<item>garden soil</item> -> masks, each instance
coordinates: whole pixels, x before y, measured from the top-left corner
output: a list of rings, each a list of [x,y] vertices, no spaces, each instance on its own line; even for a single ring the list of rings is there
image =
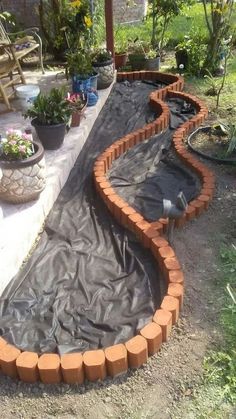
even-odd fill
[[[53,418],[68,419],[72,418],[85,419],[104,419],[108,418],[133,419],[202,418],[201,411],[197,407],[189,411],[188,406],[194,401],[196,392],[201,381],[202,371],[202,362],[207,350],[220,341],[221,337],[221,331],[219,321],[220,300],[222,296],[216,288],[216,281],[220,274],[218,266],[219,260],[219,250],[224,245],[232,243],[236,244],[236,169],[217,165],[210,162],[203,161],[216,175],[217,182],[216,193],[208,211],[195,220],[190,222],[182,229],[175,232],[173,244],[184,271],[186,280],[185,286],[186,292],[183,312],[177,326],[174,327],[169,342],[163,345],[161,351],[156,355],[149,359],[147,364],[137,371],[129,371],[127,375],[113,380],[108,378],[103,382],[93,384],[88,382],[81,386],[69,386],[65,384],[54,386],[48,386],[41,383],[31,385],[16,381],[0,375],[0,395],[1,417],[5,419],[16,418],[32,418],[49,419]],[[228,410],[226,415],[221,417],[234,418],[236,414],[233,408]],[[203,410],[206,397],[205,393],[201,407]],[[211,403],[208,410],[211,414]]]

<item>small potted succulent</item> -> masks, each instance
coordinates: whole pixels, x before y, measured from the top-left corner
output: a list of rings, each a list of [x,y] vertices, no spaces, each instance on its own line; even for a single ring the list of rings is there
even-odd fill
[[[45,149],[50,150],[58,149],[63,143],[66,132],[66,127],[72,114],[70,105],[66,98],[64,89],[53,88],[48,94],[44,94],[40,93],[30,108],[26,112],[24,116],[32,119],[31,123],[34,127],[39,138]]]
[[[122,37],[123,38],[118,38],[115,42],[115,68],[117,69],[121,68],[125,66],[127,62],[128,56],[127,49],[128,51],[128,43],[127,39]]]
[[[80,50],[78,51],[71,51],[67,53],[67,70],[72,78],[72,87],[73,93],[82,93],[80,92],[86,93],[88,89],[92,89],[97,90],[97,73],[93,70],[90,52],[86,51]]]
[[[12,203],[24,203],[36,199],[44,188],[46,182],[45,178],[46,174],[44,154],[44,150],[41,144],[36,142],[32,141],[32,135],[30,134],[23,133],[19,130],[9,129],[4,136],[1,136],[0,143],[0,168],[2,172],[2,176],[0,180],[0,199]]]
[[[145,69],[146,59],[146,54],[149,48],[148,47],[146,43],[137,39],[130,45],[129,52],[129,60],[132,70],[141,70]]]
[[[160,56],[158,51],[154,49],[150,48],[146,53],[145,55],[146,59],[145,64],[145,69],[150,70],[159,70],[160,68]]]
[[[84,116],[85,111],[87,103],[87,99],[85,94],[83,93],[68,93],[67,98],[67,102],[68,100],[71,110],[72,114],[71,117],[71,121],[70,126],[73,127],[78,127],[80,124],[81,120]]]
[[[104,49],[96,49],[92,54],[92,64],[93,68],[98,74],[98,79],[97,83],[98,89],[103,89],[108,88],[113,81],[114,79],[114,68],[113,59],[111,54],[108,50]]]

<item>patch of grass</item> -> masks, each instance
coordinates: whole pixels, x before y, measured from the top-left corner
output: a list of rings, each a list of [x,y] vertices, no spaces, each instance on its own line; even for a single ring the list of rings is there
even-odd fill
[[[221,313],[220,320],[223,330],[225,345],[217,351],[212,351],[205,359],[204,365],[205,371],[205,382],[216,385],[222,389],[222,398],[232,403],[236,402],[236,349],[235,345],[236,341],[236,246],[233,245],[222,250],[221,255],[221,261],[222,275],[220,284],[225,295],[225,303]]]

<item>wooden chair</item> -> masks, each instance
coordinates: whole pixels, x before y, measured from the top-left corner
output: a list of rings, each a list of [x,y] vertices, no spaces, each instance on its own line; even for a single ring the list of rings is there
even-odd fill
[[[44,73],[42,54],[42,42],[40,36],[34,31],[38,28],[30,28],[23,32],[11,33],[7,33],[3,25],[0,20],[0,94],[7,108],[7,112],[13,110],[9,100],[15,93],[14,86],[17,84],[26,83],[22,70],[20,62],[24,58],[29,56],[34,51],[38,50],[39,60],[43,75]],[[35,37],[29,35],[11,42],[10,36],[16,36],[27,32],[27,33],[34,34]]]
[[[10,45],[14,46],[15,50],[15,54],[16,58],[20,61],[31,55],[33,51],[37,51],[40,65],[43,75],[44,73],[43,61],[42,52],[42,42],[41,38],[38,33],[40,29],[36,27],[28,28],[19,32],[10,32],[12,33],[6,31],[4,26],[0,20],[0,43],[6,45]]]

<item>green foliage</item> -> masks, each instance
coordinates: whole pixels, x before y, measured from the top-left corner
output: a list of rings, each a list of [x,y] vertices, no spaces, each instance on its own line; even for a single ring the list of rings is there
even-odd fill
[[[226,155],[229,156],[236,150],[236,125],[230,122],[226,123],[228,124],[224,123],[225,124],[221,123],[220,125],[225,134],[228,136],[228,142],[229,140],[228,148],[226,152]]]
[[[78,51],[70,51],[66,54],[67,64],[68,70],[70,75],[81,75],[85,78],[90,75],[91,75],[93,71],[90,53],[86,52],[88,51],[76,50]]]
[[[176,46],[176,50],[186,50],[188,57],[188,66],[187,71],[192,75],[199,76],[200,74],[204,58],[205,58],[206,50],[205,38],[203,32],[198,28],[193,28],[188,35],[186,35],[184,40]]]
[[[236,351],[235,347],[236,337],[236,305],[235,301],[236,279],[236,248],[233,244],[231,247],[224,248],[221,252],[222,268],[222,278],[221,282],[226,289],[230,291],[228,295],[225,292],[225,306],[222,311],[220,319],[224,331],[225,347],[218,351],[211,352],[208,357],[206,357],[204,365],[205,369],[205,376],[206,382],[216,384],[222,387],[223,397],[232,403],[236,402]]]
[[[97,63],[103,63],[111,60],[112,58],[111,52],[105,49],[95,49],[92,55],[92,62]]]
[[[12,161],[25,159],[29,157],[34,154],[34,150],[32,141],[28,135],[18,130],[11,129],[6,132],[6,137],[0,140],[0,158],[5,160]]]
[[[38,8],[41,26],[45,40],[47,45],[48,51],[54,54],[55,58],[59,59],[64,58],[64,54],[67,49],[75,49],[81,47],[85,48],[89,43],[91,39],[91,29],[92,23],[90,13],[90,7],[89,0],[82,0],[79,2],[71,2],[68,0],[40,0]]]
[[[105,26],[105,15],[104,4],[104,0],[97,0],[93,2],[94,9],[92,12],[92,19],[93,23],[92,30],[92,42],[93,46],[97,47],[101,45],[105,42],[106,35]]]
[[[64,122],[67,123],[71,114],[70,105],[65,96],[65,90],[61,88],[62,89],[53,88],[48,94],[44,94],[40,93],[37,97],[32,106],[26,112],[24,116],[26,118],[37,118],[37,123],[41,125],[54,125],[59,124]]]
[[[220,80],[212,75],[210,71],[208,70],[206,70],[206,73],[208,73],[204,75],[205,81],[206,79],[206,83],[208,87],[208,88],[205,93],[208,96],[216,96],[218,92],[220,85]]]

